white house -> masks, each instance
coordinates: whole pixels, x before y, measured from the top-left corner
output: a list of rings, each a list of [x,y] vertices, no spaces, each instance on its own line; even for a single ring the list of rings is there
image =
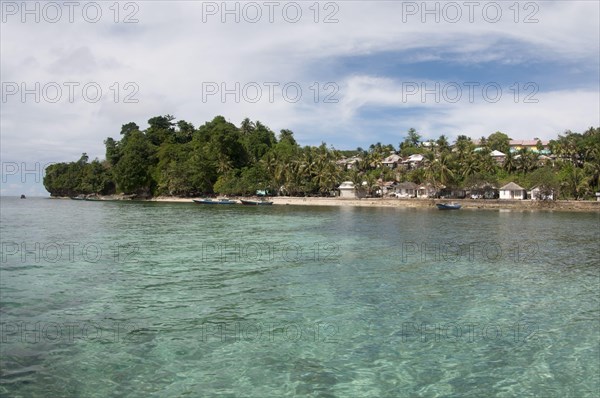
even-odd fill
[[[340,198],[345,199],[355,199],[365,197],[366,193],[364,189],[356,190],[353,182],[349,181],[343,181],[338,188],[340,192]]]
[[[409,165],[412,167],[417,167],[422,163],[424,159],[423,155],[419,154],[414,154],[409,156],[406,160],[402,161],[402,164]]]
[[[555,194],[554,190],[550,190],[544,189],[539,186],[535,186],[528,192],[528,196],[529,196],[531,200],[554,200],[555,198]]]
[[[515,183],[511,182],[504,186],[499,189],[499,199],[512,199],[521,200],[526,199],[526,190]]]
[[[396,187],[396,196],[400,198],[412,198],[416,197],[417,191],[417,185],[411,182],[405,182],[398,184]]]
[[[392,154],[381,161],[382,165],[386,166],[393,169],[394,168],[401,162],[401,157],[396,154]]]
[[[491,152],[490,155],[498,164],[502,164],[504,162],[506,155],[503,153],[497,150],[495,150]]]
[[[436,195],[437,195],[438,189],[430,183],[426,183],[421,185],[417,187],[416,192],[416,197],[419,198],[425,198],[432,197]]]

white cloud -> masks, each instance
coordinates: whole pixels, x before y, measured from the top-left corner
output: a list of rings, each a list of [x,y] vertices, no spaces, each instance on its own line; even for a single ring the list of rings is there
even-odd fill
[[[323,140],[341,147],[354,147],[376,141],[397,141],[406,129],[413,126],[437,136],[442,133],[464,132],[477,136],[501,129],[519,139],[534,135],[549,138],[567,128],[579,130],[598,124],[598,80],[587,89],[555,89],[539,91],[539,104],[510,103],[506,95],[501,103],[446,103],[401,101],[402,80],[435,83],[435,76],[409,76],[399,70],[378,76],[358,62],[339,72],[335,66],[347,58],[360,56],[372,62],[386,62],[381,54],[397,53],[405,64],[435,60],[441,69],[458,63],[468,70],[486,62],[515,66],[544,61],[550,70],[560,63],[568,70],[594,71],[598,67],[599,37],[598,2],[538,2],[537,23],[521,23],[532,9],[520,9],[519,23],[513,23],[512,2],[501,2],[504,14],[498,23],[487,23],[477,11],[474,24],[467,21],[466,8],[459,23],[421,21],[421,15],[407,16],[403,23],[402,7],[410,2],[337,2],[336,24],[313,23],[312,2],[302,2],[302,18],[297,24],[285,22],[278,8],[274,23],[268,23],[265,9],[260,23],[221,23],[218,14],[202,22],[202,2],[138,2],[137,24],[114,23],[110,3],[103,3],[103,19],[96,24],[86,23],[76,11],[74,24],[63,19],[57,23],[21,23],[17,14],[1,24],[1,81],[22,83],[79,82],[74,102],[66,101],[66,90],[58,103],[20,101],[18,94],[2,104],[0,125],[3,159],[31,161],[75,160],[84,151],[92,157],[103,157],[103,141],[108,135],[117,138],[121,125],[132,120],[143,126],[151,116],[170,113],[199,125],[220,113],[236,124],[246,117],[260,120],[274,129],[292,128],[302,144],[316,144]],[[257,103],[210,100],[202,102],[202,84],[206,82],[232,83],[298,82],[303,90],[302,102],[287,103],[278,91],[274,102],[262,100]],[[98,103],[84,102],[80,88],[88,82],[98,82],[104,94]],[[338,103],[323,103],[323,83],[334,80],[339,86]],[[136,83],[138,103],[123,103],[126,82]],[[316,81],[321,83],[319,102],[315,104],[310,87]],[[319,21],[335,9],[320,9]],[[115,83],[119,83],[119,103],[114,103]],[[132,10],[121,9],[120,21]]]

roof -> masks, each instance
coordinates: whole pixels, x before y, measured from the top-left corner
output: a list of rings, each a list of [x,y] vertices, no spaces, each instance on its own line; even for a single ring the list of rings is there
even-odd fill
[[[536,146],[538,141],[536,140],[510,140],[509,143],[510,146]],[[549,141],[545,140],[540,140],[542,144],[544,146],[548,145]]]
[[[423,155],[419,154],[412,154],[414,155],[411,155],[405,160],[401,163],[417,162],[421,162],[424,158]]]
[[[511,182],[500,188],[500,190],[508,190],[512,191],[517,190],[524,190],[524,188],[520,187],[520,186],[513,182]]]
[[[411,182],[403,182],[399,184],[398,183],[397,188],[404,189],[416,189],[417,187],[417,185]]]
[[[361,158],[356,156],[352,156],[354,157],[346,158],[345,157],[340,159],[335,163],[342,164],[348,164],[355,163],[361,160]]]
[[[499,157],[506,156],[505,154],[497,150],[495,150],[491,152],[490,155],[494,157]]]
[[[395,154],[391,155],[382,160],[382,163],[386,164],[389,163],[396,163],[401,160],[401,157]]]
[[[538,141],[539,140],[509,140],[509,145],[512,146],[536,146]],[[472,141],[474,145],[480,145],[481,141],[480,139],[474,139],[470,141]],[[549,142],[548,140],[540,140],[542,143],[542,145],[546,146],[550,143]]]
[[[351,181],[345,181],[344,180],[338,188],[339,189],[354,189],[354,183]]]

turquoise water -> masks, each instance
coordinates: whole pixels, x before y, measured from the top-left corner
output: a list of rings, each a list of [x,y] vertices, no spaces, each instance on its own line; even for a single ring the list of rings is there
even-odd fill
[[[271,397],[291,396],[334,397],[595,397],[600,395],[600,305],[599,214],[490,210],[445,212],[421,209],[203,206],[191,204],[95,202],[61,200],[1,198],[0,314],[1,318],[0,395],[30,397],[182,396]]]

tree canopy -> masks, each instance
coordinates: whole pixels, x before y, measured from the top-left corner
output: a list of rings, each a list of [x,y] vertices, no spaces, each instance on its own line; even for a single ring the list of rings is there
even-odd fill
[[[237,126],[218,116],[198,127],[184,120],[176,121],[173,115],[151,117],[145,130],[132,122],[122,125],[118,139],[108,137],[105,141],[105,160],[90,160],[85,152],[76,162],[53,164],[46,169],[44,184],[52,196],[73,196],[81,194],[134,194],[144,197],[164,195],[186,197],[210,194],[246,195],[266,190],[273,194],[298,195],[330,195],[342,181],[366,182],[371,193],[384,181],[408,181],[453,187],[469,188],[473,186],[498,185],[513,181],[527,188],[537,186],[560,193],[561,198],[585,198],[600,190],[600,128],[592,127],[583,133],[566,132],[548,144],[555,157],[542,157],[532,149],[525,148],[513,153],[509,146],[510,137],[498,131],[480,139],[477,149],[472,139],[462,134],[452,144],[445,135],[422,142],[420,133],[411,128],[398,147],[378,142],[364,149],[340,151],[323,143],[318,146],[299,146],[291,130],[283,129],[277,135],[263,123],[246,118]],[[405,158],[413,154],[422,154],[424,159],[419,166],[388,167],[381,162],[394,151]],[[506,154],[502,162],[496,161],[490,154],[494,149]],[[346,167],[342,159],[358,156],[354,167]],[[537,151],[544,147],[538,139]]]

